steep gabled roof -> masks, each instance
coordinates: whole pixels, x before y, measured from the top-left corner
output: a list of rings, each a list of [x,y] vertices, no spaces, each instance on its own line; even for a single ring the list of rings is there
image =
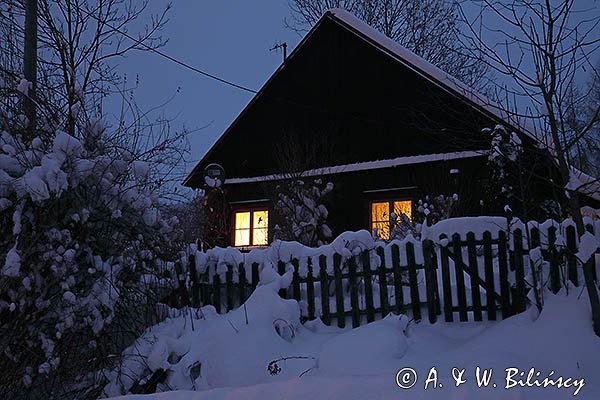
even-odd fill
[[[245,116],[265,94],[266,90],[282,73],[326,21],[333,21],[338,25],[394,60],[452,96],[458,99],[488,118],[493,121],[507,125],[513,129],[523,133],[535,142],[537,141],[534,135],[517,123],[499,106],[463,83],[411,52],[346,11],[339,9],[334,9],[326,12],[290,54],[288,58],[273,74],[232,123],[207,152],[185,179],[183,185],[192,186],[192,180],[199,182],[199,175],[213,152],[236,127]]]

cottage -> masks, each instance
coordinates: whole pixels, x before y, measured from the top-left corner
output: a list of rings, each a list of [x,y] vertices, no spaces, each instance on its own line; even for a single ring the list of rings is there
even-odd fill
[[[391,213],[413,215],[418,199],[441,194],[458,197],[453,215],[503,214],[503,205],[494,202],[495,193],[485,191],[490,187],[490,175],[487,167],[491,137],[481,131],[500,124],[517,133],[530,162],[527,168],[538,171],[537,176],[551,176],[555,174],[548,152],[539,148],[535,139],[509,120],[492,102],[370,27],[344,10],[327,11],[184,180],[184,185],[193,188],[205,188],[204,169],[213,162],[223,166],[226,174],[223,193],[219,198],[226,208],[223,224],[227,226],[223,245],[246,247],[267,245],[272,239],[276,221],[272,211],[278,195],[278,182],[294,177],[332,182],[335,188],[327,199],[328,225],[335,235],[347,230],[367,229],[385,239],[389,236]],[[529,187],[540,198],[556,198],[556,188],[534,178]]]

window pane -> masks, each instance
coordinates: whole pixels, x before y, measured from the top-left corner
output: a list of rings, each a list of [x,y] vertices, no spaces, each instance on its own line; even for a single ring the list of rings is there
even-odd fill
[[[404,214],[410,219],[412,219],[412,204],[410,200],[406,200],[408,201],[395,201],[394,204],[394,213],[400,218],[401,215]]]
[[[249,246],[250,244],[250,230],[248,229],[245,229],[241,230],[236,230],[235,233],[235,246]]]
[[[268,245],[268,211],[253,211],[253,233],[252,244],[257,246],[264,245]]]
[[[234,246],[246,246],[250,245],[250,212],[236,212],[235,215],[235,231]]]
[[[254,211],[253,216],[253,227],[254,229],[267,228],[268,224],[268,211]]]
[[[373,222],[389,222],[389,202],[381,202],[379,203],[372,203],[371,216]]]
[[[250,229],[250,212],[236,212],[235,215],[235,229]]]
[[[389,239],[389,222],[373,222],[372,225],[372,234],[376,236],[377,238],[385,240]]]

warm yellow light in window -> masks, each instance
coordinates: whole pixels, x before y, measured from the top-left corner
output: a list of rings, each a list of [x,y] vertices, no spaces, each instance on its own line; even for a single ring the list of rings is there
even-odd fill
[[[250,245],[250,227],[251,229],[250,220],[250,212],[235,212],[235,229],[234,246],[246,246]]]
[[[378,237],[385,240],[389,238],[390,217],[389,214],[389,202],[379,202],[377,203],[372,203],[371,208],[371,219],[372,227],[371,225],[372,233]]]
[[[399,219],[403,213],[404,214],[410,219],[412,219],[412,204],[410,200],[406,200],[408,201],[394,201],[394,211],[393,211],[397,216]]]
[[[390,233],[393,228],[394,223],[391,218],[391,214],[395,213],[397,219],[400,219],[402,214],[405,214],[410,220],[412,217],[412,204],[410,200],[403,201],[393,201],[377,202],[371,203],[371,232],[380,239],[387,240],[390,238]]]
[[[257,211],[253,212],[253,237],[252,244],[257,246],[264,245],[268,245],[268,211]]]

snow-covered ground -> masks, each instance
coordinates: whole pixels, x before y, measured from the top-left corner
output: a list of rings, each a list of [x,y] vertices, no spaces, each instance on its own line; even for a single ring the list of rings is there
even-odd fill
[[[168,371],[166,382],[158,386],[159,394],[126,396],[119,399],[132,400],[261,399],[388,399],[566,399],[574,397],[580,399],[600,399],[600,340],[592,331],[587,294],[578,289],[569,294],[547,295],[545,308],[539,316],[534,308],[501,322],[438,323],[434,324],[409,322],[406,317],[390,315],[385,319],[354,329],[339,330],[314,321],[300,325],[298,304],[293,300],[282,300],[276,291],[290,279],[289,275],[258,287],[244,306],[224,315],[217,315],[211,307],[174,317],[151,329],[127,351],[133,355],[125,365],[120,381],[113,374],[113,383],[106,388],[106,395],[113,396],[129,391],[133,380],[150,377],[152,372],[162,368]],[[569,387],[520,387],[518,380],[525,382],[531,367],[535,370],[529,382],[542,382],[547,377],[567,383]],[[486,387],[478,388],[475,371],[478,366],[485,370],[493,369],[491,379]],[[414,370],[418,379],[411,389],[403,389],[397,384],[409,385],[411,377],[397,372],[408,367]],[[507,380],[511,367],[518,374]],[[462,384],[455,386],[463,369]],[[429,377],[428,390],[424,386]]]

